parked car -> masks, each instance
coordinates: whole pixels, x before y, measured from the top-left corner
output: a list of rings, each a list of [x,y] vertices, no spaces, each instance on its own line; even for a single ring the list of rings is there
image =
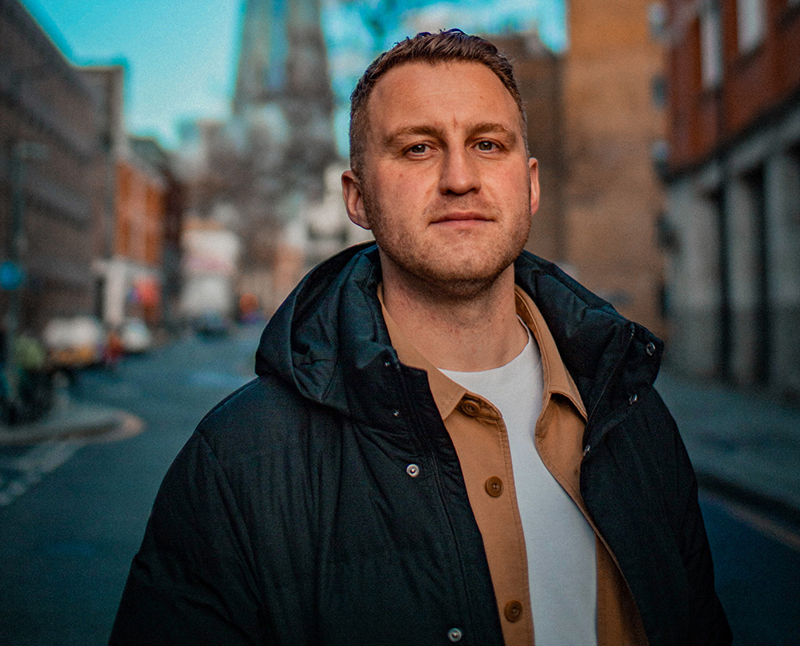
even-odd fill
[[[55,318],[48,322],[44,329],[42,337],[51,365],[56,368],[80,368],[97,364],[102,360],[105,344],[105,332],[102,325],[94,316],[77,316],[69,318]]]
[[[151,332],[143,320],[136,318],[127,318],[119,328],[119,334],[122,344],[122,348],[125,353],[134,354],[144,353],[152,347],[153,337]]]
[[[197,334],[204,337],[220,337],[227,336],[230,332],[230,321],[219,312],[211,311],[206,311],[195,318],[192,323],[192,327]]]

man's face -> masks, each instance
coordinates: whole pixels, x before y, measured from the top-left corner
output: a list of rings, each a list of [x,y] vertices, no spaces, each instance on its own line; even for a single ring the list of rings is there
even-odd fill
[[[527,158],[519,113],[514,100],[494,73],[482,64],[468,62],[436,63],[408,63],[389,70],[377,83],[367,105],[369,121],[363,169],[359,179],[350,170],[343,175],[344,197],[352,221],[373,231],[380,250],[385,279],[392,276],[443,294],[467,296],[491,285],[511,265],[526,243],[533,211],[538,204],[538,177],[536,160]]]

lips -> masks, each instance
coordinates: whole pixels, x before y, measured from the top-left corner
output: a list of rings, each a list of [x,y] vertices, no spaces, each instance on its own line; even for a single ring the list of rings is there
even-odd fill
[[[432,222],[434,224],[452,222],[486,221],[490,221],[491,218],[480,213],[474,212],[456,212],[454,213],[448,213],[435,218]]]

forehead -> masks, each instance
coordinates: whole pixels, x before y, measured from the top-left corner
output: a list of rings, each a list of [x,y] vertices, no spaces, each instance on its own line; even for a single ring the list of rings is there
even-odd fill
[[[510,93],[493,71],[481,63],[456,61],[435,63],[415,62],[402,64],[388,71],[375,85],[367,107],[371,130],[391,129],[424,124],[461,124],[490,121],[501,122],[507,121],[510,128],[520,129],[519,109]]]

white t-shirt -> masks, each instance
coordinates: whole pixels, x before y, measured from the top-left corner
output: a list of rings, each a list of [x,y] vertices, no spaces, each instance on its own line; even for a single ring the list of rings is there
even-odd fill
[[[537,646],[585,646],[597,643],[596,616],[597,612],[596,551],[594,532],[575,503],[545,467],[535,446],[535,427],[543,404],[543,379],[540,353],[536,342],[528,329],[528,343],[522,352],[508,364],[492,370],[474,372],[442,371],[449,378],[492,403],[501,413],[507,430],[518,505],[525,539],[535,639]]]

